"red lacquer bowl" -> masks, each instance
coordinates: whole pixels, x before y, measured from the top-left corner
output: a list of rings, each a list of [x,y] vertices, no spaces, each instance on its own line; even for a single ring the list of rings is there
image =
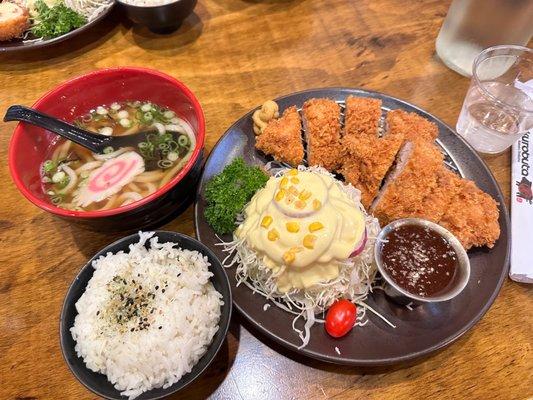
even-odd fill
[[[181,82],[165,74],[149,69],[129,67],[98,70],[65,82],[43,96],[32,107],[70,122],[99,105],[130,100],[148,101],[172,109],[181,118],[189,123],[196,135],[196,146],[189,161],[174,179],[154,193],[138,201],[119,208],[100,211],[71,211],[54,206],[43,191],[40,181],[40,166],[46,156],[49,146],[57,140],[58,136],[43,129],[23,123],[18,124],[11,139],[9,149],[9,167],[14,182],[23,195],[34,204],[46,211],[89,228],[101,230],[130,230],[157,226],[178,215],[190,200],[201,172],[205,134],[205,122],[202,108],[193,93]]]

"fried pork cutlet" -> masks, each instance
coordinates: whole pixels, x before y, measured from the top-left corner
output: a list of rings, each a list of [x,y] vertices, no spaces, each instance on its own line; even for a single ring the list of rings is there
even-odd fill
[[[378,135],[379,122],[381,117],[381,107],[382,101],[378,99],[350,96],[346,99],[345,106],[345,120],[344,137],[349,137],[354,136],[358,137],[365,136],[370,136],[374,137]]]
[[[437,183],[421,202],[416,212],[410,216],[429,220],[438,223],[444,214],[448,206],[452,201],[461,187],[461,178],[443,165],[436,171],[436,179]]]
[[[303,119],[307,145],[308,166],[318,165],[323,167],[330,171],[334,171],[339,167],[341,159],[340,154],[340,133],[341,129],[340,120],[340,107],[336,102],[330,99],[312,99],[305,102],[303,106]]]
[[[295,106],[286,109],[280,118],[269,121],[262,134],[257,137],[255,147],[266,154],[271,155],[278,161],[287,163],[293,166],[297,166],[303,162],[304,154],[304,149],[301,137],[301,122],[299,114]]]
[[[484,246],[493,247],[500,234],[500,229],[498,221],[499,214],[497,202],[489,195],[485,193],[475,185],[472,181],[461,179],[458,192],[447,207],[445,213],[438,223],[451,232],[459,239],[463,246],[467,250],[473,246]]]
[[[29,12],[26,8],[8,1],[0,2],[0,41],[5,41],[20,37],[23,35],[24,31],[28,28],[30,20]]]
[[[423,202],[437,185],[437,171],[442,167],[443,155],[433,144],[421,142],[417,143],[406,141],[402,146],[396,158],[396,164],[388,174],[378,195],[372,204],[371,211],[383,226],[394,220],[414,215],[420,208]]]
[[[393,110],[389,112],[388,111],[386,120],[389,134],[401,133],[404,135],[405,139],[414,142],[423,141],[430,142],[434,141],[438,135],[438,129],[437,125],[415,113],[411,113],[401,110]]]
[[[361,191],[361,200],[364,207],[368,208],[377,194],[380,186],[388,171],[392,165],[403,141],[403,137],[400,133],[399,135],[388,135],[382,138],[375,136],[345,136],[342,141],[344,154],[342,164],[339,172],[344,176],[345,180]]]

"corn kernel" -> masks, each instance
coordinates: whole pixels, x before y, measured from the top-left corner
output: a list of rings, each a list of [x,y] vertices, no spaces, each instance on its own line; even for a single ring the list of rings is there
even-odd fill
[[[299,196],[298,196],[300,200],[305,201],[309,199],[312,195],[312,193],[306,190],[302,190],[304,191],[300,192]]]
[[[287,192],[283,189],[281,189],[276,193],[275,198],[275,200],[279,202],[280,201],[283,199],[286,193]]]
[[[263,217],[262,221],[261,222],[261,226],[265,228],[268,228],[271,224],[273,220],[273,218],[272,217],[267,215],[268,216]]]
[[[287,264],[291,264],[295,259],[295,253],[291,252],[292,251],[288,251],[283,254],[283,259],[286,265]]]
[[[298,196],[299,194],[299,193],[296,187],[291,185],[288,190],[289,193],[295,196]]]
[[[320,209],[322,205],[320,201],[318,199],[314,199],[313,202],[313,208],[314,210],[318,210]]]
[[[277,240],[279,238],[279,234],[277,230],[276,229],[272,229],[268,232],[267,236],[268,240],[273,241]]]
[[[283,177],[280,182],[280,188],[284,189],[285,188],[286,188],[289,182],[289,179],[287,177]]]
[[[294,176],[298,174],[298,170],[294,169],[290,169],[292,170],[289,170],[286,174],[290,176]]]
[[[296,233],[299,232],[300,228],[299,224],[296,222],[287,222],[286,225],[287,232],[288,231],[292,233]]]
[[[315,232],[324,228],[323,224],[320,222],[317,221],[310,224],[309,224],[308,228],[310,232]]]
[[[305,201],[299,200],[295,202],[295,207],[298,209],[304,209],[306,206],[307,205]]]
[[[301,181],[296,177],[292,177],[290,181],[292,182],[290,183],[297,184]]]
[[[316,240],[316,236],[311,234],[307,234],[309,235],[305,235],[303,239],[303,246],[307,248],[308,249],[314,249],[315,242]]]

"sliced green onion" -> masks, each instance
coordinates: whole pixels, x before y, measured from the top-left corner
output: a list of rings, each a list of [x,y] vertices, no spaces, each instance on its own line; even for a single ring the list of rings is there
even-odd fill
[[[148,112],[148,111],[152,110],[152,106],[151,103],[146,103],[141,106],[141,110],[144,112]]]
[[[129,119],[125,118],[123,118],[119,120],[119,124],[123,127],[127,128],[131,127],[132,123]]]
[[[179,158],[179,154],[176,152],[170,152],[169,154],[168,152],[167,158],[169,161],[174,162]]]
[[[172,119],[175,115],[176,114],[172,111],[168,110],[164,112],[163,115],[166,119]]]
[[[184,135],[180,135],[178,138],[178,144],[182,147],[188,146],[189,144],[189,140],[188,136]]]
[[[52,182],[55,183],[59,183],[64,180],[66,176],[65,172],[61,171],[57,171],[52,177]]]
[[[146,142],[140,142],[138,145],[139,149],[146,149],[148,147],[148,143]]]
[[[54,161],[50,160],[46,160],[43,164],[43,170],[45,174],[47,174],[54,170],[57,166],[57,165]]]
[[[153,116],[152,113],[148,112],[147,112],[143,114],[143,119],[146,121],[151,121],[153,120]]]
[[[106,154],[112,153],[114,150],[112,146],[107,146],[109,147],[104,148],[103,153]]]
[[[160,168],[165,169],[171,167],[173,163],[171,161],[167,160],[159,160],[157,164]]]

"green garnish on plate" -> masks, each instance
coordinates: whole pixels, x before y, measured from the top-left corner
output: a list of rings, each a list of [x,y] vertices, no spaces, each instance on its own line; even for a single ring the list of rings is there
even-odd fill
[[[264,187],[269,178],[259,167],[247,165],[241,157],[233,160],[230,164],[226,166],[222,172],[214,177],[207,183],[205,193],[207,204],[205,215],[207,221],[217,234],[225,234],[233,232],[236,227],[235,220],[237,215],[243,211],[244,207],[258,190]]]
[[[35,24],[31,29],[32,33],[37,37],[48,38],[54,38],[65,34],[86,24],[87,20],[84,16],[80,14],[68,7],[62,2],[50,7],[42,0],[37,0],[35,3],[35,7],[37,15]]]

